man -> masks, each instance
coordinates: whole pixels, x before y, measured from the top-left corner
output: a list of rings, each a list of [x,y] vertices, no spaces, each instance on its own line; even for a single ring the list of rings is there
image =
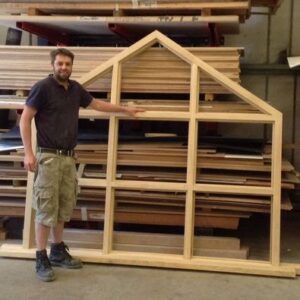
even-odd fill
[[[60,48],[50,52],[53,74],[35,84],[31,90],[26,102],[20,121],[20,129],[25,152],[24,165],[27,171],[35,172],[35,176],[33,192],[33,206],[36,211],[35,228],[37,249],[36,254],[36,271],[38,278],[44,281],[51,281],[56,278],[51,266],[59,266],[73,269],[82,267],[81,261],[72,257],[62,239],[64,224],[70,220],[76,201],[77,188],[76,167],[74,157],[74,149],[77,143],[78,117],[79,107],[86,107],[105,112],[121,112],[131,116],[143,110],[115,105],[94,99],[78,82],[68,79],[71,76],[74,56],[68,49]],[[34,154],[31,142],[31,122],[34,117],[37,130],[37,158]],[[52,236],[52,242],[49,259],[46,250],[47,243],[50,231]]]

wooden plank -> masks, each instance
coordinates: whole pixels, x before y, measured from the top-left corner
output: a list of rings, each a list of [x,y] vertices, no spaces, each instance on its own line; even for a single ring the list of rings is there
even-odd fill
[[[29,172],[28,173],[27,185],[26,198],[26,203],[24,220],[23,239],[23,247],[27,249],[32,248],[34,245],[35,236],[34,223],[34,218],[35,214],[32,207],[33,190],[34,174],[35,173]],[[35,124],[33,119],[31,126],[31,141],[34,154],[37,146],[36,135],[36,129]]]
[[[182,247],[183,245],[184,239],[182,235],[174,234],[150,233],[132,232],[115,231],[114,234],[114,243],[123,244],[131,244],[135,245],[139,244],[146,245],[157,245],[173,247]],[[195,247],[198,248],[226,250],[240,250],[240,241],[238,238],[226,237],[200,236],[195,236]],[[86,242],[95,243],[102,242],[103,231],[97,230],[71,229],[66,229],[64,232],[64,237],[69,240]]]
[[[134,189],[132,190],[141,189],[149,190],[164,191],[171,191],[169,190],[176,191],[181,191],[185,192],[187,189],[187,185],[183,183],[160,182],[142,181],[144,182],[137,181],[115,180],[115,181],[111,183],[112,187],[122,189]]]
[[[272,162],[271,183],[271,187],[273,191],[273,195],[271,208],[270,241],[270,259],[272,264],[276,266],[280,265],[280,228],[281,212],[280,208],[281,198],[281,189],[280,185],[281,179],[281,173],[282,151],[282,114],[278,113],[276,116],[276,121],[273,126],[272,145]]]
[[[197,114],[197,119],[200,121],[216,121],[220,122],[239,123],[256,123],[260,124],[269,123],[273,123],[274,121],[274,117],[263,114],[258,114],[252,113],[254,114],[244,113],[225,113],[221,112],[217,113],[201,112]]]
[[[213,192],[227,193],[231,193],[235,194],[236,193],[240,194],[257,195],[262,195],[269,196],[273,195],[273,190],[272,188],[264,187],[253,187],[228,185],[207,184],[196,184],[195,186],[195,190],[201,192],[208,192],[215,193]]]
[[[103,247],[103,252],[107,254],[111,252],[112,246],[112,239],[113,231],[114,217],[115,197],[114,195],[115,191],[111,183],[115,180],[116,174],[116,158],[117,154],[118,132],[118,121],[115,116],[110,117],[109,126],[108,152],[107,161],[107,172],[106,176],[107,180],[106,194],[105,205],[104,232]],[[116,62],[113,67],[112,82],[112,88],[111,103],[116,105],[120,103],[121,73],[121,64],[118,62]]]
[[[195,270],[225,272],[271,276],[286,277],[294,278],[297,275],[294,267],[280,265],[279,267],[274,267],[269,263],[257,261],[251,261],[228,259],[214,258],[195,258],[190,261],[182,259],[182,257],[177,255],[156,254],[152,254],[133,252],[132,253],[126,252],[124,253],[116,251],[106,255],[101,253],[99,250],[72,249],[71,254],[82,259],[85,262],[133,265],[171,268],[178,269],[188,269]],[[6,257],[35,258],[35,249],[24,249],[18,245],[8,244],[3,244],[0,248],[0,255]]]
[[[114,250],[140,252],[157,253],[182,254],[183,250],[183,236],[164,234],[154,234],[130,232],[114,232]],[[195,243],[196,247],[194,251],[194,255],[232,258],[247,259],[248,249],[240,248],[239,240],[235,238],[209,237],[202,236],[200,237],[195,237]],[[64,241],[73,247],[96,249],[101,249],[102,236],[102,232],[98,231],[94,231],[91,235],[90,229],[89,231],[83,230],[69,230],[64,232]]]
[[[200,88],[199,84],[200,74],[198,66],[192,64],[191,68],[190,91],[190,113],[188,142],[188,146],[187,177],[187,186],[185,214],[184,251],[184,257],[189,260],[192,256],[193,251],[194,229],[195,201],[195,194],[193,188],[196,181],[196,177],[197,171],[196,167],[197,163],[198,130],[198,123],[196,119],[196,113],[198,110],[199,96]]]

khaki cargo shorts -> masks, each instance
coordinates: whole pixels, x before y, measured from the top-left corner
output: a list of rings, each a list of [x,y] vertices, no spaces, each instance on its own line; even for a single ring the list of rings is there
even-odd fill
[[[76,204],[78,187],[75,159],[73,157],[60,155],[49,153],[43,153],[37,152],[37,170],[35,176],[33,191],[33,207],[36,211],[36,215],[35,222],[48,226],[55,226],[60,221],[69,222],[72,215],[73,210]]]

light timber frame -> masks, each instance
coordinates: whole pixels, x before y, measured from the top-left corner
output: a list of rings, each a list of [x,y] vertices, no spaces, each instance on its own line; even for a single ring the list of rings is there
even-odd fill
[[[159,32],[155,31],[141,40],[85,75],[79,81],[83,86],[87,86],[108,72],[112,71],[111,103],[120,104],[122,64],[157,43],[163,46],[191,66],[190,95],[190,107],[189,112],[161,112],[147,111],[139,114],[138,118],[144,120],[153,120],[186,121],[189,125],[187,173],[186,183],[158,182],[142,182],[116,179],[116,168],[119,119],[126,119],[126,116],[119,114],[112,115],[84,110],[79,114],[83,118],[104,118],[109,119],[109,135],[106,179],[84,179],[78,184],[106,188],[106,196],[103,245],[102,251],[91,249],[72,249],[72,254],[78,256],[84,261],[89,262],[162,267],[250,274],[291,277],[296,275],[295,267],[281,264],[280,259],[281,164],[282,130],[282,114],[262,100],[251,93]],[[270,246],[270,257],[268,261],[259,261],[201,257],[192,256],[193,248],[195,201],[195,192],[231,193],[268,196],[272,199],[271,203]],[[272,143],[271,187],[261,187],[209,184],[196,184],[196,162],[198,127],[199,121],[270,124],[273,130]],[[177,191],[186,192],[184,243],[183,255],[143,253],[114,251],[112,245],[115,196],[115,190],[120,188],[130,190],[142,190]],[[201,85],[201,72],[205,72],[213,79],[231,92],[258,109],[259,113],[248,114],[244,113],[199,113],[198,108]],[[29,175],[26,205],[26,211],[22,246],[5,244],[0,249],[0,256],[33,258],[35,254],[33,235],[34,229],[31,205],[32,187],[32,174]]]

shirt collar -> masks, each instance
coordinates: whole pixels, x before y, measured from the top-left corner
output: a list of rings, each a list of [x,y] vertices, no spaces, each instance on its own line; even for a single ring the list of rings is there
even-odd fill
[[[54,81],[57,86],[62,87],[64,86],[61,84],[55,79],[53,74],[49,74],[48,77],[49,78],[53,81]],[[69,89],[72,85],[73,87],[74,82],[73,80],[68,79],[69,85]]]

